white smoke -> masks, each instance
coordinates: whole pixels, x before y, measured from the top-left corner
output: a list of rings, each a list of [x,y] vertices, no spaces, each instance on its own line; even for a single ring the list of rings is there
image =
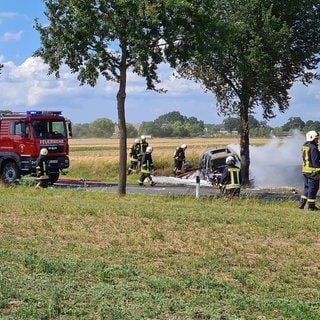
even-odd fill
[[[284,138],[278,138],[274,137],[268,144],[261,146],[256,146],[250,145],[250,170],[249,177],[253,180],[255,188],[279,188],[283,187],[298,188],[302,187],[302,177],[301,168],[302,160],[301,149],[305,139],[304,135],[298,131],[294,131],[292,135]],[[239,144],[231,147],[239,153]]]
[[[303,183],[301,169],[302,160],[301,149],[305,139],[304,135],[298,131],[294,131],[291,136],[280,138],[275,137],[267,144],[259,146],[250,145],[250,169],[249,176],[250,180],[253,180],[254,188],[260,189],[263,188],[293,188],[291,189],[301,188]],[[178,184],[191,185],[195,185],[196,181],[195,172],[186,179],[171,177],[164,177],[156,176],[152,179],[158,183]],[[240,155],[240,145],[229,145],[230,147]],[[207,181],[202,180],[200,185],[210,185]]]

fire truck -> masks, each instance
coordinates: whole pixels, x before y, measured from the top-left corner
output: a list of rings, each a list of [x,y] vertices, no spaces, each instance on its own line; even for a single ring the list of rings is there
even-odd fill
[[[0,172],[1,180],[7,184],[11,184],[15,182],[22,176],[32,174],[36,171],[35,162],[42,148],[48,149],[47,162],[47,173],[52,184],[58,180],[60,174],[64,174],[69,165],[69,147],[68,140],[72,135],[71,122],[63,117],[61,111],[25,111],[27,112],[5,113],[0,115]]]

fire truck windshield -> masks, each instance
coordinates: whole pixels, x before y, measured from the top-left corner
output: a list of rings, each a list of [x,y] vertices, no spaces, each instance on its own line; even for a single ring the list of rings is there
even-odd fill
[[[67,136],[67,132],[66,128],[65,123],[64,121],[54,120],[31,120],[33,135],[36,138],[47,138],[51,139],[60,138],[66,138]]]

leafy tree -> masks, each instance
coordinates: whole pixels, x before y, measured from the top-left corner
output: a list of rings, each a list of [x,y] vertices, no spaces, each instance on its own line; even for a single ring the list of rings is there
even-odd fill
[[[204,125],[203,121],[199,121],[197,118],[193,117],[189,118],[180,114],[180,112],[175,111],[159,116],[154,122],[142,123],[139,132],[148,132],[157,137],[182,137],[197,136],[203,134],[204,129]]]
[[[53,73],[59,79],[59,70],[63,63],[69,66],[72,73],[77,73],[81,85],[86,84],[94,86],[99,76],[103,77],[108,81],[116,81],[119,85],[117,96],[118,126],[120,137],[120,162],[118,194],[123,196],[126,192],[127,146],[127,137],[125,115],[125,106],[127,75],[129,69],[146,79],[147,88],[156,90],[155,84],[159,81],[156,73],[158,64],[162,61],[163,55],[161,49],[158,44],[161,37],[158,18],[160,5],[155,1],[133,0],[44,0],[48,24],[41,25],[37,19],[35,23],[35,29],[40,32],[41,46],[34,55],[42,58],[49,66],[49,74]]]
[[[183,123],[186,119],[186,117],[180,114],[181,113],[177,111],[173,111],[163,115],[159,116],[154,122],[161,125],[164,124],[178,122]]]
[[[320,132],[320,121],[316,121],[308,120],[305,124],[305,125],[302,131],[306,133],[307,132],[313,130],[318,131],[316,132]]]
[[[263,0],[235,0],[221,1],[203,0],[196,3],[197,7],[193,7],[194,12],[187,15],[189,7],[181,8],[180,12],[174,11],[171,17],[177,27],[164,35],[171,39],[175,36],[180,39],[176,47],[169,47],[166,52],[172,65],[179,68],[180,74],[184,77],[201,82],[205,89],[211,91],[215,94],[219,113],[227,116],[238,115],[241,121],[240,128],[240,149],[242,173],[244,184],[249,184],[249,168],[250,164],[249,143],[249,116],[257,106],[262,107],[264,119],[268,120],[276,116],[273,108],[277,107],[280,112],[284,112],[289,106],[290,97],[289,90],[295,81],[301,80],[306,85],[319,78],[315,70],[320,60],[320,0]]]
[[[230,132],[234,130],[240,131],[240,119],[238,117],[236,118],[229,117],[223,120],[224,129]]]
[[[138,136],[138,131],[134,126],[133,124],[128,123],[126,124],[127,132],[127,137],[129,138],[133,138]]]
[[[144,122],[146,121],[142,122],[140,126],[138,131],[140,136],[142,135],[146,135],[159,136],[157,133],[159,130],[159,128],[156,128],[153,121]]]
[[[83,124],[73,124],[73,128],[72,129],[73,133],[73,137],[90,137],[90,125],[89,123],[85,123]]]
[[[241,129],[241,120],[238,116],[237,118],[227,117],[223,122],[225,130],[229,131],[230,132],[234,130],[237,130],[239,133]],[[251,115],[248,116],[248,121],[250,128],[259,128],[260,126],[260,122]]]
[[[90,129],[92,136],[97,137],[104,138],[108,138],[112,136],[114,132],[115,128],[114,124],[112,121],[112,120],[105,118],[98,118],[90,124]]]
[[[295,129],[299,129],[301,132],[305,126],[305,122],[299,117],[290,117],[288,120],[288,122],[282,126],[283,130],[285,131],[289,131]]]

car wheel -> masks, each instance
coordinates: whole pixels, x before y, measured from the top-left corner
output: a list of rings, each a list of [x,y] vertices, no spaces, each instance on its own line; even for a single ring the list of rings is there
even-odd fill
[[[13,162],[9,162],[5,164],[2,171],[2,178],[3,182],[7,184],[11,184],[15,182],[16,180],[20,178],[20,172],[18,166]]]

